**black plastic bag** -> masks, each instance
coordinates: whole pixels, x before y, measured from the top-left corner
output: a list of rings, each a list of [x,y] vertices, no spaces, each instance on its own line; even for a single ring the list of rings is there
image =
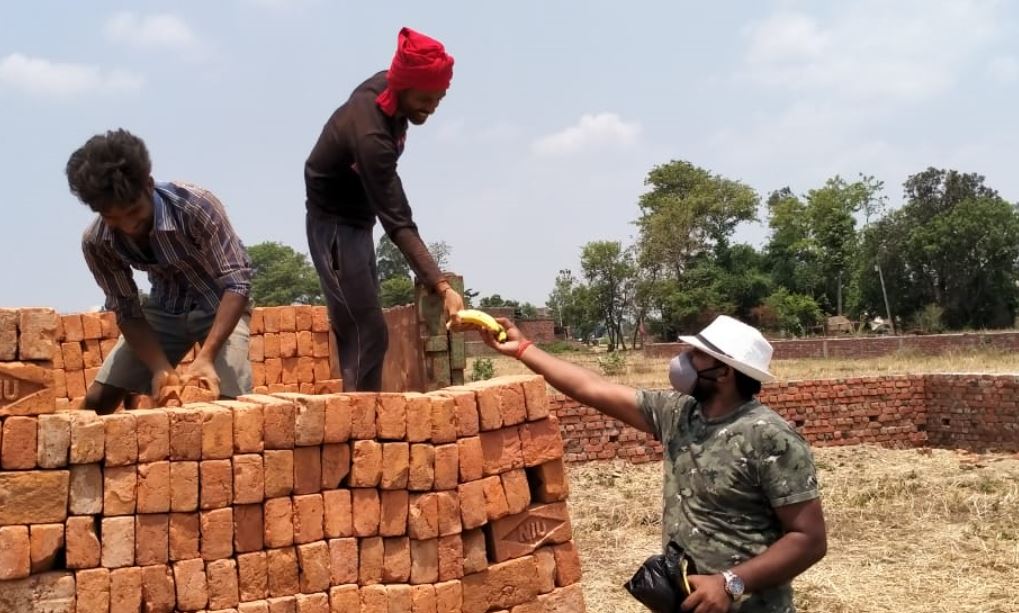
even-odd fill
[[[669,542],[665,554],[657,554],[649,557],[624,586],[631,595],[654,613],[677,613],[680,605],[689,594],[686,576],[697,573],[693,560],[674,542]]]

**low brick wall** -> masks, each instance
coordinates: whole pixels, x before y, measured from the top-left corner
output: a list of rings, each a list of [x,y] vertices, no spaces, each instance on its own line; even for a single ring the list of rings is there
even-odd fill
[[[949,375],[918,375],[783,382],[764,386],[760,399],[794,425],[812,445],[820,447],[868,443],[894,447],[957,447],[975,451],[998,450],[1019,452],[1019,375]],[[555,394],[551,399],[552,409],[562,425],[566,462],[618,458],[637,463],[662,459],[662,447],[648,435],[629,427],[571,399]]]
[[[873,358],[904,352],[926,355],[942,355],[947,353],[989,348],[1004,351],[1019,351],[1019,331],[990,332],[908,336],[866,337],[833,337],[787,340],[771,340],[774,350],[774,359],[838,358]],[[671,357],[685,349],[688,345],[676,343],[656,343],[644,345],[644,356],[658,358]]]

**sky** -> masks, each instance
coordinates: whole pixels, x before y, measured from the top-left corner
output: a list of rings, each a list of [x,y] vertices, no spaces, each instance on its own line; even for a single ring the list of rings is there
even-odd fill
[[[70,153],[94,134],[123,126],[147,141],[156,180],[187,179],[218,194],[245,244],[279,240],[305,253],[303,164],[326,120],[359,82],[389,65],[400,26],[409,26],[443,41],[455,60],[453,84],[437,113],[423,126],[412,126],[399,169],[423,238],[451,245],[450,266],[477,292],[544,304],[559,269],[579,270],[579,249],[590,240],[632,241],[645,176],[656,165],[682,159],[753,187],[763,196],[785,185],[802,194],[833,176],[873,175],[884,183],[890,206],[900,205],[904,178],[929,166],[979,173],[1010,202],[1019,201],[1019,174],[1014,169],[1019,133],[1014,105],[1019,93],[1019,5],[1001,0],[669,1],[363,2],[312,0],[63,1],[0,2],[0,306],[47,305],[66,311],[93,309],[104,301],[82,259],[79,237],[93,215],[69,193],[63,170]],[[736,239],[763,246],[768,228],[760,223],[740,226]]]

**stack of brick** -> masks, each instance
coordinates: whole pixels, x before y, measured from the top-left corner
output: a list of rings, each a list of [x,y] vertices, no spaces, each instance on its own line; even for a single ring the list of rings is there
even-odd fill
[[[579,560],[571,536],[561,437],[540,377],[517,377],[422,394],[249,395],[233,401],[141,410],[98,417],[89,412],[3,417],[0,446],[0,609],[87,613],[115,611],[204,611],[325,613],[338,611],[455,613],[584,611]]]
[[[56,352],[59,323],[59,316],[52,309],[38,308],[10,309],[0,308],[0,416],[19,415],[28,415],[54,412],[56,399],[53,358]]]
[[[338,377],[338,365],[334,368],[329,357],[335,354],[326,308],[322,306],[286,306],[282,307],[265,307],[253,309],[250,325],[250,355],[255,393],[276,393],[283,392],[313,394],[335,393],[342,390],[342,382]]]
[[[56,396],[59,409],[77,408],[94,379],[102,363],[116,344],[119,333],[115,314],[111,312],[91,313],[61,315],[57,332],[58,345],[52,355]]]

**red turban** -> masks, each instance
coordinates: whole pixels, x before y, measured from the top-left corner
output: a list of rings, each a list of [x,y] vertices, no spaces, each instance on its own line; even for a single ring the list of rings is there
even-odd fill
[[[396,92],[411,88],[427,90],[448,90],[452,77],[453,57],[447,54],[442,43],[405,27],[398,34],[398,46],[387,75],[388,82],[387,87],[375,100],[387,115],[394,115],[397,110]]]

